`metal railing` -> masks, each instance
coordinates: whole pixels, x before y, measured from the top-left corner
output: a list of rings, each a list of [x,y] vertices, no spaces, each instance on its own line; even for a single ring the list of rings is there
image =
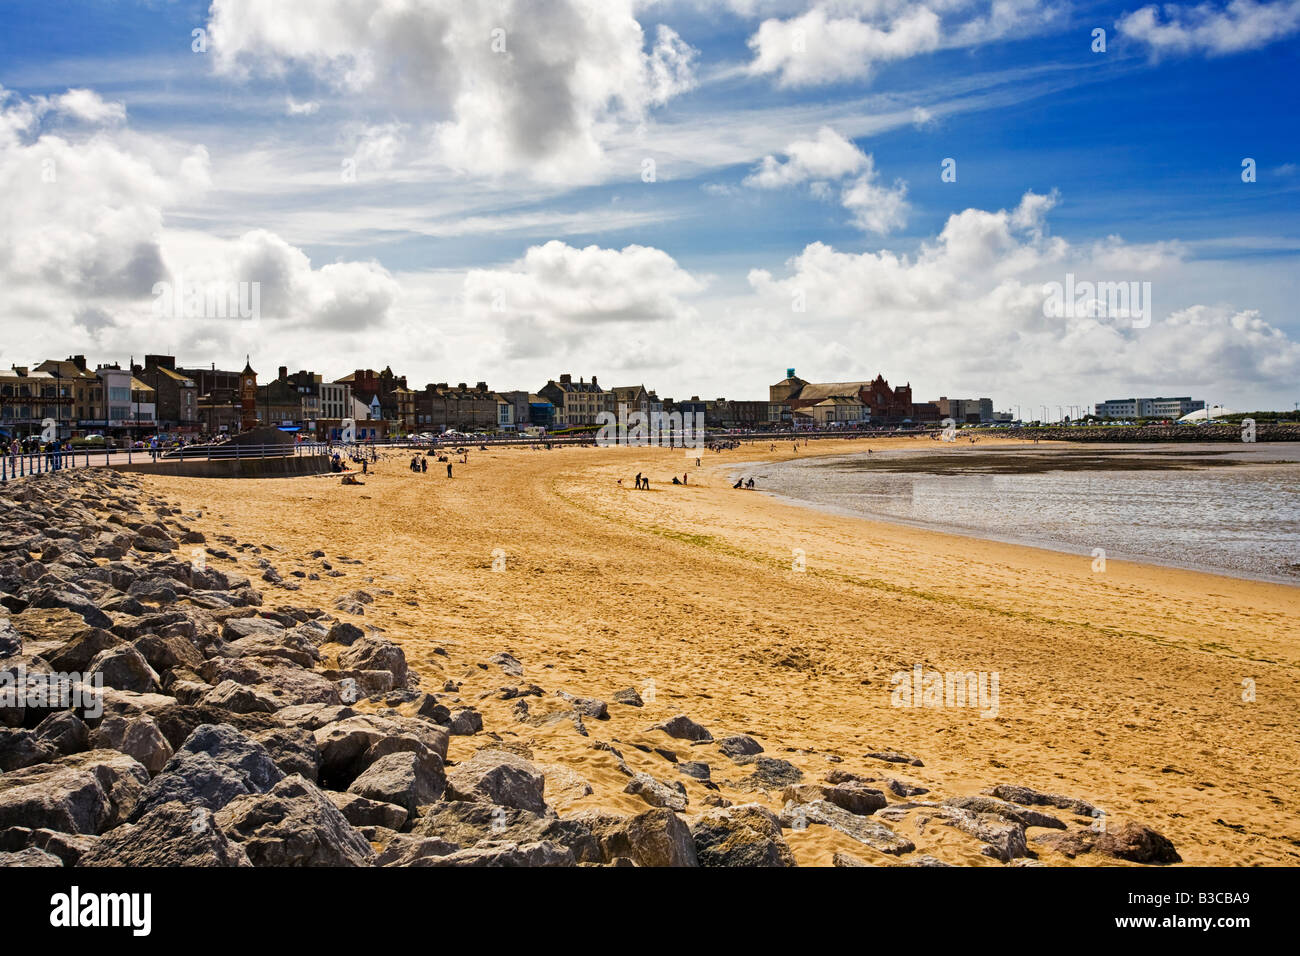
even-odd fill
[[[371,451],[406,449],[444,449],[526,445],[598,445],[595,434],[578,435],[469,437],[462,435],[420,439],[394,438],[365,440],[347,443],[336,441],[308,441],[289,444],[238,444],[234,442],[190,445],[177,448],[73,448],[56,451],[0,452],[0,484],[21,477],[73,468],[108,467],[145,461],[159,463],[205,460],[228,460],[339,455],[344,458],[363,459]],[[877,427],[827,429],[823,428],[748,431],[712,429],[704,436],[702,450],[719,443],[746,441],[751,442],[779,442],[812,438],[842,438],[884,437],[903,434],[921,434],[933,427],[915,426],[909,429]],[[676,448],[684,448],[678,435]],[[612,442],[601,447],[615,447]]]
[[[159,463],[204,460],[228,460],[317,456],[325,456],[331,453],[326,443],[302,442],[293,444],[253,445],[226,444],[198,445],[170,449],[108,448],[73,448],[54,451],[31,451],[12,453],[7,450],[0,451],[0,483],[27,476],[64,470],[134,464],[138,462],[154,462]]]

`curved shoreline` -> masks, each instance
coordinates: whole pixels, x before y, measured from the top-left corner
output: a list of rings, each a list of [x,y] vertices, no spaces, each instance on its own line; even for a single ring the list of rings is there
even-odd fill
[[[1091,551],[1083,546],[1052,538],[998,533],[919,519],[912,519],[873,511],[856,509],[786,493],[755,487],[766,496],[783,503],[811,509],[827,514],[969,538],[1090,558]],[[1149,555],[1107,548],[1107,560],[1196,572],[1231,579],[1300,587],[1300,576],[1291,577],[1249,572],[1207,564],[1180,562]],[[774,460],[765,458],[747,462],[737,462],[727,467],[734,469],[753,464],[770,464]],[[840,452],[819,455],[810,449],[808,457],[840,457],[851,458],[862,453],[844,454]],[[726,480],[733,482],[742,475],[737,471],[728,471]]]

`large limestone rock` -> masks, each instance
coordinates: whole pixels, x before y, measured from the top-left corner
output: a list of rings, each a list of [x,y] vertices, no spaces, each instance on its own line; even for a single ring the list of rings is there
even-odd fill
[[[53,747],[61,755],[68,755],[85,751],[91,748],[89,729],[83,721],[70,711],[61,711],[49,715],[35,728],[36,737]]]
[[[101,677],[105,686],[140,693],[158,693],[161,689],[159,676],[149,665],[141,653],[131,645],[123,645],[102,651],[93,658],[86,671],[88,679],[93,680],[96,676]]]
[[[90,735],[91,744],[97,748],[117,750],[127,754],[139,761],[152,776],[161,771],[173,754],[173,750],[153,718],[147,715],[126,718],[115,715],[105,717]]]
[[[331,800],[309,781],[298,774],[279,781],[269,792],[236,797],[214,814],[214,822],[228,837],[241,845],[254,866],[359,866],[373,864],[374,850]]]
[[[195,730],[147,787],[136,810],[137,818],[157,806],[177,800],[191,807],[202,806],[214,811],[220,809],[237,796],[267,792],[284,777],[266,749],[228,725],[202,725]]]
[[[690,828],[700,866],[755,867],[792,867],[797,865],[790,849],[783,836],[779,817],[760,804],[745,804],[708,811]]]
[[[248,867],[252,865],[243,848],[228,838],[213,822],[211,813],[206,808],[192,807],[177,801],[170,801],[154,807],[137,822],[116,828],[99,839],[95,845],[80,857],[79,866],[139,867],[189,866]]]
[[[35,731],[18,728],[0,728],[0,772],[7,772],[38,764],[49,762],[60,755],[54,743],[41,738]]]
[[[605,861],[598,842],[585,824],[576,820],[558,818],[552,815],[476,802],[451,800],[426,807],[423,815],[412,828],[413,835],[434,838],[463,847],[500,842],[519,844],[550,842],[568,847],[578,862],[601,863]]]
[[[339,663],[341,667],[357,670],[380,670],[392,672],[396,686],[405,686],[408,674],[407,664],[403,650],[392,642],[372,636],[368,636],[356,641],[339,654]]]
[[[946,805],[978,813],[991,813],[1026,827],[1042,827],[1062,830],[1066,829],[1066,824],[1054,816],[989,796],[974,795],[949,798],[942,802]]]
[[[380,756],[347,787],[349,793],[402,807],[412,816],[418,815],[420,808],[438,801],[448,785],[441,758],[421,746],[419,751],[407,750]]]
[[[887,806],[887,800],[882,791],[868,787],[864,784],[856,782],[847,782],[842,784],[826,786],[811,784],[798,784],[785,788],[782,794],[783,801],[788,802],[803,803],[815,800],[824,800],[857,815],[868,815]]]
[[[649,728],[650,731],[661,731],[674,738],[703,742],[713,741],[712,734],[704,727],[684,715],[678,715],[668,720]]]
[[[643,867],[686,867],[699,865],[695,843],[687,824],[675,813],[659,807],[630,818],[597,810],[582,811],[568,818],[587,827],[597,842],[604,862],[611,863],[623,857]]]
[[[129,756],[112,750],[93,750],[25,768],[0,776],[0,829],[13,826],[49,829],[69,833],[97,834],[123,823],[136,807],[148,778],[146,769]]]
[[[354,827],[381,827],[388,830],[399,831],[405,826],[409,818],[409,813],[405,808],[392,804],[369,799],[355,794],[324,791],[327,797]]]
[[[298,773],[313,783],[319,782],[321,755],[314,736],[310,731],[299,727],[270,728],[249,734],[250,738],[265,747],[278,767],[288,776]]]
[[[1093,817],[1097,811],[1091,803],[1075,798],[1062,795],[1036,791],[1030,788],[1016,785],[1005,784],[992,787],[986,792],[999,799],[1027,806],[1051,806],[1088,817]]]
[[[484,802],[542,813],[548,809],[544,799],[545,777],[541,770],[529,760],[511,752],[489,748],[477,752],[468,760],[457,766],[447,777],[448,798]]]
[[[437,867],[571,867],[575,865],[574,855],[567,847],[547,842],[520,845],[508,844],[494,845],[490,844],[462,850],[440,857],[431,857],[426,865]]]
[[[679,782],[675,782],[675,786],[663,783],[643,771],[635,774],[626,786],[624,792],[639,796],[648,804],[655,807],[665,807],[672,810],[680,811],[686,808],[688,801],[684,786]]]
[[[915,845],[883,824],[856,814],[823,800],[816,800],[806,803],[787,802],[780,816],[780,822],[784,828],[802,830],[813,824],[825,825],[883,853],[895,855],[914,851]]]

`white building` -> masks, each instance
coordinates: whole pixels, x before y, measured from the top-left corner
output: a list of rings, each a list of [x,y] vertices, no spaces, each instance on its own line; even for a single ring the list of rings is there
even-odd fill
[[[150,386],[134,377],[129,370],[105,366],[97,369],[96,374],[103,384],[105,416],[108,429],[152,429],[156,427],[156,404],[154,400],[155,392]]]
[[[351,402],[351,385],[344,383],[334,383],[322,381],[319,386],[320,393],[319,397],[320,417],[324,419],[342,419],[350,416]]]
[[[1148,418],[1177,419],[1205,407],[1205,401],[1193,400],[1189,397],[1156,397],[1154,398],[1131,398],[1105,401],[1097,404],[1094,413],[1100,418],[1125,419]]]

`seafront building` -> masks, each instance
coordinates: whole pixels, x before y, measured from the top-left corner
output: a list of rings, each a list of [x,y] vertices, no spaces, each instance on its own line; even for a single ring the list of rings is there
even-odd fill
[[[794,368],[788,368],[784,380],[769,387],[769,405],[789,407],[792,421],[797,416],[807,422],[816,422],[818,416],[810,410],[828,400],[854,400],[864,407],[862,420],[877,424],[934,423],[941,418],[936,403],[914,403],[910,384],[893,387],[879,374],[874,380],[827,383],[811,383],[796,376]],[[785,413],[783,409],[777,412],[785,422]],[[822,415],[830,414],[825,410],[833,406],[825,406]]]
[[[154,390],[156,419],[159,430],[179,434],[195,433],[201,429],[199,414],[198,387],[194,379],[176,370],[175,357],[166,355],[146,355],[144,365],[136,365],[133,370],[134,376]]]
[[[795,426],[832,428],[931,423],[950,417],[961,423],[992,423],[1011,418],[1009,413],[994,413],[990,398],[914,402],[910,384],[892,386],[880,374],[871,380],[819,383],[803,380],[790,367],[782,381],[770,386],[767,399],[663,398],[645,383],[604,388],[597,379],[561,374],[534,392],[524,389],[494,390],[486,383],[431,383],[417,389],[388,365],[379,371],[362,367],[333,380],[318,372],[279,365],[276,376],[260,383],[249,358],[242,370],[180,365],[174,355],[146,354],[143,364],[102,364],[92,370],[83,355],[0,371],[0,439],[40,434],[44,422],[54,419],[60,438],[79,437],[100,432],[115,438],[153,434],[187,437],[230,435],[262,424],[324,439],[346,435],[350,419],[360,439],[448,432],[541,433],[598,427],[602,414],[678,415],[717,430],[765,431]],[[1127,417],[1150,416],[1178,417],[1204,405],[1186,398],[1102,402],[1098,412]]]
[[[105,423],[102,382],[95,372],[88,369],[85,355],[73,355],[64,360],[46,360],[35,366],[35,371],[48,373],[54,377],[55,416],[60,437],[66,437],[72,429],[103,427]]]
[[[7,370],[0,371],[0,429],[6,437],[22,437],[39,433],[46,418],[65,423],[69,418],[69,401],[73,387],[71,383],[66,386],[60,385],[56,376],[47,371],[21,366],[14,366]]]
[[[497,393],[490,390],[486,382],[480,381],[472,388],[462,381],[453,388],[446,382],[426,385],[423,390],[414,394],[414,419],[410,431],[438,433],[449,430],[468,432],[495,431],[502,420],[501,401]],[[508,414],[513,421],[513,410]]]
[[[1130,398],[1104,401],[1095,405],[1095,415],[1100,418],[1125,419],[1145,418],[1176,419],[1205,408],[1205,401],[1183,397]]]
[[[599,424],[597,417],[603,412],[617,413],[617,403],[614,393],[600,387],[594,375],[589,383],[581,376],[578,382],[573,382],[571,374],[561,374],[559,380],[550,380],[536,393],[552,404],[555,410],[555,426],[559,428]]]
[[[957,424],[975,424],[990,423],[996,420],[991,398],[965,399],[950,399],[946,397],[941,397],[932,403],[938,408],[940,419],[950,418]]]

